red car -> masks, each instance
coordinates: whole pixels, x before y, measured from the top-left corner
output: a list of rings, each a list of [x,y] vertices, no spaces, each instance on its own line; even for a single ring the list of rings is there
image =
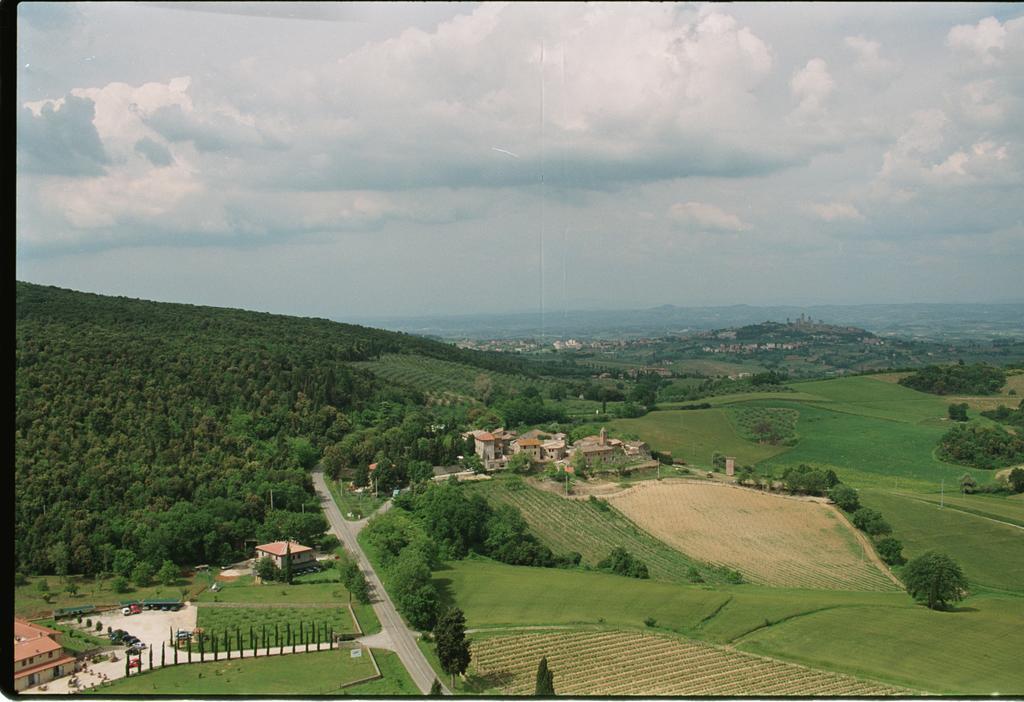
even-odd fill
[[[129,606],[132,614],[138,614],[142,612],[142,607],[137,604],[133,604]]]
[[[141,658],[136,658],[129,660],[128,666],[131,670],[131,668],[141,668]]]

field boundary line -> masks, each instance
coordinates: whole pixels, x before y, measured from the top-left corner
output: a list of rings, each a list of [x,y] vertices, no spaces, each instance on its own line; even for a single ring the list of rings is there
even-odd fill
[[[727,599],[722,603],[712,612],[701,620],[693,629],[700,629],[708,622],[714,618],[730,603],[734,600],[734,595],[729,595]]]
[[[905,585],[891,571],[878,555],[873,546],[864,534],[858,529],[847,519],[845,514],[835,505],[826,503],[839,517],[842,523],[852,532],[870,561],[900,589],[904,591]]]
[[[949,504],[940,507],[936,502],[914,496],[908,493],[892,492],[892,494],[926,504],[942,508],[948,508],[964,514],[987,520],[1003,525],[1019,529],[1024,530],[1024,526],[1010,522],[1003,521],[974,511]]]

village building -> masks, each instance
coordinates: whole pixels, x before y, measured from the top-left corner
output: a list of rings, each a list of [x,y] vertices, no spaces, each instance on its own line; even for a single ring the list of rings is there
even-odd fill
[[[290,562],[293,569],[299,568],[316,560],[312,548],[293,541],[276,541],[255,547],[256,558],[270,557],[277,567],[283,569],[285,561],[290,556]]]
[[[505,467],[509,456],[524,452],[535,462],[545,463],[568,461],[577,450],[582,453],[588,467],[601,463],[608,463],[620,457],[650,457],[650,448],[644,441],[627,441],[608,437],[603,427],[600,434],[579,439],[570,447],[565,433],[532,429],[518,436],[508,430],[500,429],[492,431],[476,430],[463,434],[464,439],[473,437],[475,450],[487,470],[497,470]]]
[[[573,443],[573,456],[578,452],[583,455],[587,467],[592,467],[597,464],[612,462],[615,458],[625,454],[622,441],[617,439],[608,439],[606,430],[602,428],[599,435],[584,437]]]
[[[77,668],[76,658],[66,654],[61,644],[57,642],[56,637],[61,632],[20,619],[14,618],[14,690],[19,691],[42,684],[75,672]]]

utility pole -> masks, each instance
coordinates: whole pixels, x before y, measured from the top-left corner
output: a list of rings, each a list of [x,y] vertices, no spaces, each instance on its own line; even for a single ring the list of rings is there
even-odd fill
[[[940,484],[940,508],[944,508],[944,480],[943,478]]]

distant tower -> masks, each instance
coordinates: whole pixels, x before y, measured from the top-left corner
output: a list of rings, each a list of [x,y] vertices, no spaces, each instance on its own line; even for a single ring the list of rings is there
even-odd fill
[[[607,437],[606,429],[602,426],[599,436],[599,445],[603,446],[606,445],[606,441]]]
[[[735,473],[735,461],[734,457],[726,457],[726,476],[733,476]]]

